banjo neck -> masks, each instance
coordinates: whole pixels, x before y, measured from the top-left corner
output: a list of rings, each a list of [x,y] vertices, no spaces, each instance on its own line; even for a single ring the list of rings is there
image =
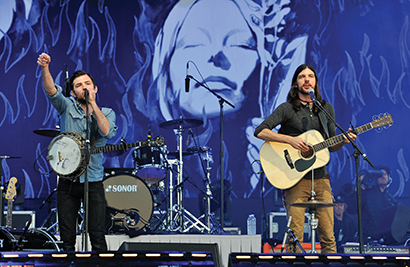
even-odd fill
[[[126,150],[130,148],[144,146],[163,146],[164,144],[164,140],[162,136],[158,136],[153,140],[149,139],[145,141],[136,142],[132,143],[126,143],[124,142],[120,144],[109,145],[101,147],[97,147],[91,148],[91,154],[96,154],[100,153],[111,152],[121,150]]]

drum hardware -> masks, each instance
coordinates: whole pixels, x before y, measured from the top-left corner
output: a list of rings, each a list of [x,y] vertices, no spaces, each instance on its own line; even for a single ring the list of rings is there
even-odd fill
[[[316,194],[314,190],[314,177],[313,168],[312,170],[312,177],[311,181],[312,187],[310,200],[308,202],[292,203],[291,202],[291,206],[300,207],[305,209],[309,209],[310,217],[309,223],[311,231],[311,250],[307,253],[309,253],[313,254],[318,253],[315,248],[315,237],[316,231],[318,224],[318,219],[315,218],[316,211],[318,208],[331,207],[336,205],[332,203],[320,202],[316,200],[315,199]],[[302,250],[304,253],[303,249]]]
[[[203,124],[203,121],[195,119],[184,119],[181,117],[180,119],[164,122],[159,125],[162,128],[175,130],[175,134],[177,135],[177,152],[172,155],[176,155],[176,159],[170,160],[167,159],[168,164],[177,166],[177,182],[175,188],[173,182],[172,171],[169,171],[169,197],[167,223],[168,230],[175,231],[187,232],[194,229],[200,232],[210,232],[210,228],[189,212],[188,210],[184,209],[183,185],[185,181],[183,179],[183,159],[184,153],[182,149],[183,145],[182,138],[183,140],[182,134],[185,128],[190,128],[197,127]],[[176,192],[176,202],[174,205],[173,193]],[[195,153],[191,151],[186,151],[186,155]]]
[[[335,206],[333,203],[319,202],[313,198],[307,202],[296,203],[292,203],[291,205],[297,207],[301,207],[307,209],[309,209],[310,217],[309,224],[311,232],[311,250],[307,253],[311,253],[313,254],[318,252],[315,249],[315,235],[318,224],[318,219],[315,218],[316,210],[319,208]]]
[[[179,157],[179,152],[177,151],[173,151],[175,152],[168,152],[168,156],[175,157]],[[192,152],[190,151],[183,151],[182,154],[182,156],[190,156],[194,154],[193,150]]]
[[[57,175],[61,178],[72,180],[82,175],[85,171],[87,166],[86,159],[86,141],[84,137],[77,133],[73,132],[63,132],[52,140],[48,147],[48,156],[46,157],[49,162],[50,166]],[[101,147],[95,147],[91,148],[90,154],[95,154],[118,150],[125,150],[134,147],[154,147],[158,146],[159,147],[163,146],[165,142],[162,136],[158,136],[153,140],[149,139],[145,141],[132,143],[128,144],[123,142],[123,143],[115,145],[109,145]]]

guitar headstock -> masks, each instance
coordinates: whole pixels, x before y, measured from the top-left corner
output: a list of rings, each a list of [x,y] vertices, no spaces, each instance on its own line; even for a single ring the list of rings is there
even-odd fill
[[[393,123],[393,121],[391,115],[387,113],[385,113],[377,116],[373,116],[373,120],[371,123],[373,128],[375,128],[380,131],[381,131],[383,126],[383,128],[387,128],[390,127]]]
[[[165,141],[163,137],[161,136],[157,136],[155,139],[150,142],[150,145],[153,146],[162,147],[165,143]]]
[[[6,192],[5,198],[8,200],[12,200],[17,194],[16,189],[17,178],[15,177],[11,177],[13,178],[10,178]]]

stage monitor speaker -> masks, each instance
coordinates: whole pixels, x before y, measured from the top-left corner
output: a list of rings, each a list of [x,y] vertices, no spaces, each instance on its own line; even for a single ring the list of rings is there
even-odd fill
[[[393,206],[383,209],[381,218],[378,226],[376,231],[378,239],[383,239],[383,244],[389,245],[390,244],[397,244],[404,243],[407,234],[410,234],[410,229],[409,225],[410,221],[410,208],[407,207],[401,204]]]
[[[219,250],[217,242],[213,244],[199,243],[155,243],[133,242],[123,242],[117,251],[135,251],[170,252],[210,252],[213,258],[215,266],[220,267],[222,266],[221,261],[219,254]]]

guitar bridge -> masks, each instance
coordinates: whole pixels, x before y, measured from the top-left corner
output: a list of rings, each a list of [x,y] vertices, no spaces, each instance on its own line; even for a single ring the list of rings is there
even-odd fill
[[[287,163],[291,169],[294,169],[294,165],[292,160],[289,154],[288,150],[284,150],[284,155]]]

